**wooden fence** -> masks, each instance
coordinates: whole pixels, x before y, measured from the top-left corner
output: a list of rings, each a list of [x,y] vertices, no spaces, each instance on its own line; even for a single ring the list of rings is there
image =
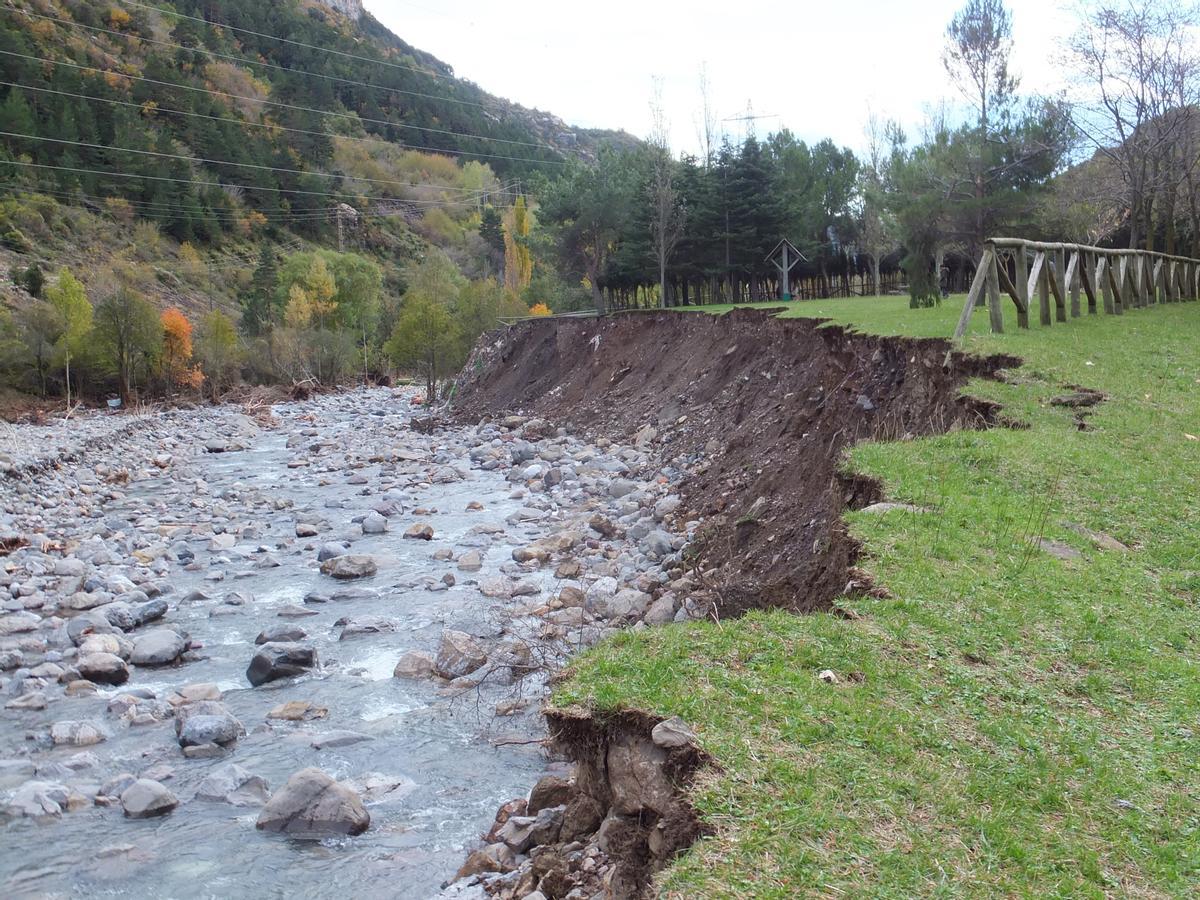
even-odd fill
[[[968,327],[973,309],[985,295],[992,332],[1003,332],[1001,290],[1008,295],[1016,306],[1018,327],[1029,328],[1029,307],[1036,293],[1041,324],[1049,327],[1054,319],[1061,322],[1081,315],[1081,293],[1086,297],[1088,314],[1097,314],[1101,305],[1107,314],[1121,315],[1126,309],[1200,298],[1200,260],[1143,250],[1109,249],[1070,243],[1045,243],[1013,238],[991,238],[986,243],[953,337],[960,340]]]

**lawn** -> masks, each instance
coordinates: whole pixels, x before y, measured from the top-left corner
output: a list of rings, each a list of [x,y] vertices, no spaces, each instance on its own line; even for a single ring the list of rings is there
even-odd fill
[[[698,623],[624,633],[579,658],[554,699],[603,709],[638,708],[687,719],[721,768],[708,771],[694,789],[694,803],[715,830],[662,875],[663,891],[685,897],[910,896],[1196,896],[1200,889],[1200,376],[1200,303],[1182,303],[1016,331],[1009,303],[1007,334],[988,335],[986,310],[976,311],[965,346],[972,351],[1013,353],[1026,360],[1011,383],[975,382],[967,390],[1003,403],[1008,416],[1029,426],[856,447],[845,466],[881,478],[890,497],[931,511],[849,515],[853,532],[866,543],[863,564],[892,597],[845,600],[860,619],[765,613],[719,624]],[[822,316],[876,333],[946,337],[954,328],[962,296],[935,310],[909,310],[904,297],[795,303],[786,315]],[[1080,431],[1073,410],[1048,404],[1071,383],[1105,392]],[[1065,559],[1040,549],[1039,538],[1063,544],[1077,554]],[[817,677],[826,668],[839,674],[840,684],[826,684]]]

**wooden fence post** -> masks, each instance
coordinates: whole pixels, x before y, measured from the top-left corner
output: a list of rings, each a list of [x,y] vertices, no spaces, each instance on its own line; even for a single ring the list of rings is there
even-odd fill
[[[954,341],[961,339],[970,323],[971,315],[979,299],[983,294],[984,286],[988,279],[988,273],[992,272],[994,277],[995,251],[989,247],[985,249],[971,285],[953,336]],[[1001,333],[1003,329],[999,313],[999,302],[998,295],[993,305],[990,295],[988,299],[992,331]]]
[[[1023,315],[1019,314],[1018,327],[1029,328],[1028,313],[1030,294],[1028,287],[1028,265],[1025,248],[1023,245],[1016,248],[1014,255],[1015,261],[1015,275],[1014,286],[1020,299],[1019,307],[1024,309]]]
[[[1075,249],[1070,252],[1065,278],[1070,296],[1070,315],[1074,318],[1080,316],[1080,292],[1082,253],[1079,249]]]

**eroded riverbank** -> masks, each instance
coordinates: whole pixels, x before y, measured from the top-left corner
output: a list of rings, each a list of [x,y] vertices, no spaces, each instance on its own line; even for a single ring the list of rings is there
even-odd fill
[[[6,896],[287,896],[431,896],[456,870],[502,802],[525,792],[548,768],[537,741],[545,734],[538,710],[547,671],[616,626],[686,617],[687,576],[674,563],[684,538],[666,529],[681,472],[653,467],[639,448],[587,444],[536,421],[518,419],[421,435],[411,429],[409,397],[377,388],[275,407],[273,422],[254,423],[232,407],[144,416],[111,441],[98,438],[61,464],[3,480],[0,531],[14,549],[0,559],[3,712],[0,716],[0,800],[8,815],[0,884]],[[263,801],[308,767],[320,768],[358,796],[371,823],[362,835],[302,842],[256,829]],[[302,674],[251,686],[246,670],[266,637],[310,650],[318,663]],[[339,581],[319,569],[318,556],[369,559],[376,574]],[[126,790],[138,778],[155,783],[150,800]]]

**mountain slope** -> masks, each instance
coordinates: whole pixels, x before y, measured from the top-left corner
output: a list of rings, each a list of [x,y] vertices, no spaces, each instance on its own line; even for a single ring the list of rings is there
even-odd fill
[[[402,287],[401,268],[431,245],[443,249],[469,278],[488,274],[487,253],[478,240],[478,216],[485,205],[507,207],[516,197],[516,179],[559,171],[569,156],[592,157],[605,142],[633,143],[629,135],[573,130],[552,115],[519,107],[454,76],[452,68],[389,32],[352,0],[177,0],[171,10],[135,0],[13,0],[0,11],[0,239],[4,273],[13,265],[105,264],[115,257],[132,255],[161,269],[150,290],[161,300],[195,308],[232,305],[264,243],[279,253],[312,244],[361,250],[383,262],[393,289]],[[199,255],[199,272],[189,273],[178,247],[186,241]],[[153,247],[154,239],[141,223],[159,228],[166,243]]]

